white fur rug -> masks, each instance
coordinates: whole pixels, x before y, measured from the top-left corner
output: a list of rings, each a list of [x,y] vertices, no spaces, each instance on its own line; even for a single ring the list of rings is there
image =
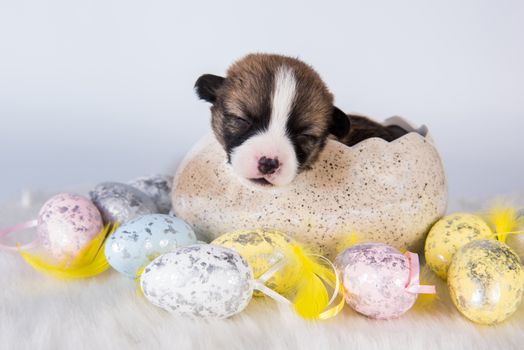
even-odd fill
[[[230,319],[212,322],[195,322],[178,318],[148,303],[138,292],[135,283],[113,271],[109,271],[93,279],[71,282],[58,281],[34,272],[17,254],[0,252],[0,349],[180,349],[395,349],[491,349],[495,348],[524,349],[524,306],[522,305],[515,315],[503,324],[492,327],[474,325],[462,317],[450,302],[446,286],[427,270],[423,270],[423,281],[436,283],[439,299],[431,302],[420,299],[412,310],[399,319],[387,321],[372,320],[358,314],[347,307],[338,317],[322,322],[303,321],[284,306],[277,306],[272,300],[254,299],[244,312]],[[24,194],[21,199],[0,205],[0,228],[32,218],[48,195]],[[478,208],[480,201],[453,202],[449,209],[473,210]]]

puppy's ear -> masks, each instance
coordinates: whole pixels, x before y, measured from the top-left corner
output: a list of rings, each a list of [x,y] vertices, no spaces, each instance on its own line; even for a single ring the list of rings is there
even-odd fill
[[[216,95],[217,91],[222,85],[225,79],[225,78],[219,76],[208,74],[206,74],[199,77],[195,84],[195,88],[196,92],[200,99],[202,99],[213,104],[216,100]]]
[[[345,114],[345,113],[335,106],[334,106],[332,111],[331,122],[329,128],[329,132],[335,136],[339,139],[343,138],[343,137],[347,136],[350,130],[350,121],[349,116]]]

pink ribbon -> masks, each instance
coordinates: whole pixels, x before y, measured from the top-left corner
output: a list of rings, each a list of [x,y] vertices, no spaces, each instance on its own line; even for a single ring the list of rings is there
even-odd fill
[[[18,224],[11,227],[0,230],[0,238],[14,232],[30,228],[37,227],[37,219]],[[27,249],[31,248],[36,244],[36,240],[29,243],[22,246],[17,245],[16,247],[5,245],[0,243],[0,249],[11,251],[18,251],[20,247],[20,249]]]
[[[414,253],[408,251],[404,254],[408,260],[409,264],[409,277],[405,287],[408,292],[416,294],[435,294],[436,292],[435,286],[431,285],[420,285],[420,267],[418,255]]]

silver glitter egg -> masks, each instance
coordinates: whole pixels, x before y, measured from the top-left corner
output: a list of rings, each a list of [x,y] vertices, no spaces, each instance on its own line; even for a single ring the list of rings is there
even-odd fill
[[[179,248],[172,252],[163,255],[155,259],[144,269],[140,283],[144,296],[153,304],[175,314],[192,318],[219,319],[229,317],[242,311],[248,304],[252,297],[254,281],[253,272],[245,260],[236,252],[228,248],[206,244],[199,244]]]
[[[90,193],[91,199],[101,213],[105,224],[118,222],[120,224],[124,224],[133,219],[139,216],[149,214],[156,213],[158,210],[154,202],[146,194],[135,188],[122,183],[112,182],[105,182],[97,185]]]
[[[163,175],[152,175],[137,178],[127,183],[131,186],[145,193],[151,198],[158,208],[160,214],[168,214],[172,207],[171,198],[171,189],[173,180],[173,176]]]

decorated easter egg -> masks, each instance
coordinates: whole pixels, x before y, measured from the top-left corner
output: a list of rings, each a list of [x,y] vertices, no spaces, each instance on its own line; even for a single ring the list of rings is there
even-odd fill
[[[372,318],[383,319],[395,318],[403,314],[412,307],[417,298],[417,294],[408,292],[406,288],[410,274],[409,260],[398,249],[379,243],[364,243],[352,246],[341,253],[335,260],[335,265],[343,282],[345,293],[346,302],[356,311]]]
[[[242,257],[247,261],[253,270],[255,278],[258,278],[280,261],[285,258],[286,252],[289,252],[291,245],[295,242],[291,238],[277,231],[265,230],[244,230],[227,233],[214,240],[211,244],[227,247],[239,252]],[[268,287],[281,294],[286,294],[296,283],[297,277],[291,265],[286,265],[273,275],[265,284]],[[255,292],[255,295],[260,296],[261,292]]]
[[[61,193],[52,197],[44,204],[39,213],[37,227],[38,238],[45,250],[49,252],[53,258],[60,260],[74,257],[102,231],[103,227],[102,218],[99,211],[90,200],[77,194]]]
[[[252,297],[254,285],[253,273],[247,262],[235,251],[227,248],[213,245],[201,244],[184,247],[158,257],[147,266],[141,276],[140,284],[144,295],[151,303],[173,313],[194,318],[201,318],[216,319],[229,317],[242,311],[248,304]]]
[[[162,175],[154,175],[137,178],[131,181],[127,184],[143,192],[149,196],[157,206],[159,213],[168,214],[172,208],[171,201],[171,190],[173,178],[172,176]]]
[[[516,311],[523,297],[524,281],[524,272],[518,256],[505,244],[496,240],[475,240],[465,245],[456,253],[448,270],[448,285],[451,298],[458,310],[467,318],[477,323],[484,324],[494,324],[504,321]]]
[[[101,213],[105,223],[115,223],[124,224],[132,219],[142,215],[156,213],[158,209],[152,199],[148,197],[145,193],[135,188],[125,184],[113,182],[106,182],[98,185],[90,193],[90,197]]]
[[[456,251],[466,244],[474,240],[494,238],[492,231],[486,222],[480,217],[472,214],[462,213],[456,213],[447,216],[438,221],[431,229],[427,237],[425,245],[425,254],[426,262],[430,269],[443,279],[447,279],[447,271],[454,255]]]
[[[121,226],[109,237],[105,246],[105,255],[109,263],[114,269],[131,278],[136,278],[140,270],[160,255],[174,250],[178,247],[197,243],[196,237],[191,227],[182,220],[172,216],[163,214],[149,214],[134,219]]]

